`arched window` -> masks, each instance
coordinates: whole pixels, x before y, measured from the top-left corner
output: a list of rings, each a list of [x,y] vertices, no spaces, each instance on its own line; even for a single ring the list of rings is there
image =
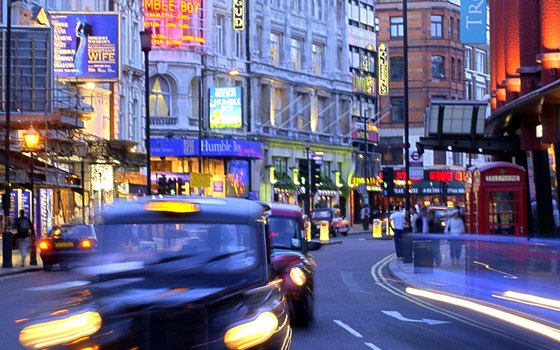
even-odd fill
[[[158,116],[163,116],[167,117],[171,115],[170,111],[171,107],[171,98],[170,83],[163,77],[159,75],[150,78],[150,94],[149,98],[150,110],[150,115],[160,117]]]

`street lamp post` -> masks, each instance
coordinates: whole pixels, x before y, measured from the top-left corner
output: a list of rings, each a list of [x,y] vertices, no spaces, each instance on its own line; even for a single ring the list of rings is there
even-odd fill
[[[403,39],[404,83],[404,152],[405,174],[405,214],[403,244],[403,262],[408,263],[412,262],[412,240],[410,236],[411,229],[410,218],[410,193],[409,174],[410,170],[409,155],[409,94],[408,90],[409,86],[408,77],[408,39],[407,10],[407,0],[403,0],[403,20],[404,28]]]
[[[146,157],[147,157],[146,164],[147,169],[146,194],[147,196],[151,195],[151,151],[150,146],[151,142],[150,127],[150,113],[149,98],[150,94],[149,91],[149,54],[151,50],[151,37],[152,33],[150,29],[145,29],[144,31],[140,32],[141,48],[144,53],[145,63],[144,61],[145,75],[145,129],[146,135],[145,139]]]
[[[12,268],[12,237],[9,217],[10,211],[10,197],[11,193],[10,174],[10,146],[11,108],[11,41],[12,37],[11,32],[11,11],[12,13],[11,5],[12,1],[7,1],[7,9],[6,14],[7,22],[6,37],[5,41],[6,45],[6,57],[4,74],[5,82],[4,89],[5,87],[5,143],[4,147],[5,155],[5,172],[4,195],[3,199],[4,225],[2,245],[2,268]]]
[[[85,216],[85,187],[84,183],[85,171],[84,159],[87,155],[88,151],[88,143],[84,140],[79,140],[75,145],[76,153],[81,159],[81,175],[80,173],[81,179],[82,201],[82,223],[84,224],[86,223]]]
[[[31,162],[30,167],[31,202],[30,209],[30,216],[31,220],[35,225],[39,225],[36,220],[37,216],[37,213],[34,207],[37,207],[35,198],[34,193],[34,160],[33,151],[37,150],[39,143],[40,139],[40,135],[31,125],[29,129],[23,133],[23,136],[26,147],[30,152],[31,156],[30,158]],[[33,229],[33,233],[31,237],[31,244],[30,265],[35,266],[37,265],[36,234],[37,231]]]
[[[363,205],[365,209],[364,212],[364,221],[362,224],[364,230],[369,230],[369,197],[367,189],[368,171],[368,147],[367,143],[368,131],[368,127],[367,129],[369,119],[367,115],[364,115],[363,123],[364,131],[363,139],[364,151],[364,164],[363,168],[364,174],[363,173],[364,178],[364,182]],[[360,109],[361,107],[361,99],[360,101]],[[360,113],[363,113],[362,109]]]
[[[308,217],[311,218],[311,175],[312,177],[311,170],[310,150],[310,146],[309,142],[306,142],[305,145],[307,165],[306,164],[307,170],[307,177],[305,180],[305,191],[306,193],[304,206],[305,204],[305,211]]]

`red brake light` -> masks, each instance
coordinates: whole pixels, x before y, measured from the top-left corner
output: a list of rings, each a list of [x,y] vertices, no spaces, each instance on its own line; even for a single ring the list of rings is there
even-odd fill
[[[50,248],[48,243],[47,241],[41,240],[38,245],[39,249],[44,250],[48,250]]]
[[[84,248],[91,248],[92,246],[92,242],[88,239],[84,239],[81,243],[81,247]]]

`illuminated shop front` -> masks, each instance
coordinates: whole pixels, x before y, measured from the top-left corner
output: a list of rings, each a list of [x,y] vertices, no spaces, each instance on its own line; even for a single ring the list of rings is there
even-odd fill
[[[187,138],[183,139],[151,139],[152,169],[151,183],[154,193],[159,193],[165,188],[167,194],[203,195],[207,196],[222,197],[254,198],[256,194],[251,191],[251,176],[252,160],[262,159],[262,143],[258,142],[235,139],[223,139],[205,138],[201,140],[200,146],[197,138]],[[163,180],[167,185],[163,186]]]

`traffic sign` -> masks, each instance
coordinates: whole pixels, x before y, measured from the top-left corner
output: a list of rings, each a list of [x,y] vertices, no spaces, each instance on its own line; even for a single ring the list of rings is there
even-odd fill
[[[410,156],[413,160],[417,161],[421,159],[422,155],[421,155],[416,151],[414,152],[412,152]]]
[[[360,184],[357,189],[357,192],[360,194],[365,194],[367,191],[366,185],[364,184]]]

